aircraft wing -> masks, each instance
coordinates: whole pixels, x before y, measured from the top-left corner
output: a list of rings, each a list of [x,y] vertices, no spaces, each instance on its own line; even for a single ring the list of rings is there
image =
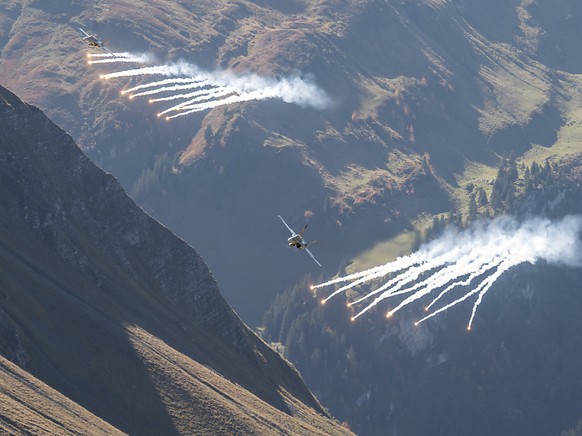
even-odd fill
[[[105,45],[101,44],[100,47],[103,50],[110,54],[114,57],[116,57],[114,53],[109,50]]]
[[[322,267],[322,266],[318,261],[307,247],[305,247],[305,250],[318,265],[318,266]]]
[[[281,220],[291,233],[293,235],[297,234],[288,226],[288,225],[282,217],[283,216],[278,215],[278,216]]]
[[[77,28],[87,37],[88,37],[92,36],[90,35],[85,31],[81,28]]]

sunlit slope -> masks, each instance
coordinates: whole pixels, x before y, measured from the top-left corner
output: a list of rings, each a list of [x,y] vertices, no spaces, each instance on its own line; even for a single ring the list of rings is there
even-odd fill
[[[88,411],[24,371],[3,357],[0,358],[0,432],[7,434],[56,435],[84,434],[105,435],[122,434],[122,433]]]

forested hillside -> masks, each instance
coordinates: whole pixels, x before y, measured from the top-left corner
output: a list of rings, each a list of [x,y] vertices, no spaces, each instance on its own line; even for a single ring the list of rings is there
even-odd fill
[[[582,297],[579,284],[582,279],[582,270],[553,266],[543,262],[534,265],[525,264],[511,270],[502,277],[485,297],[476,318],[476,324],[469,333],[464,327],[471,307],[465,303],[417,327],[413,324],[423,310],[420,301],[387,321],[381,309],[373,310],[354,322],[349,321],[353,311],[346,308],[347,298],[341,295],[323,305],[319,304],[324,292],[308,290],[314,279],[309,276],[277,297],[265,316],[263,337],[283,348],[286,357],[294,362],[315,394],[339,419],[347,421],[355,432],[361,434],[492,434],[556,434],[575,425],[580,417],[579,403],[582,396],[579,349],[582,344],[578,330],[582,327],[577,313],[582,309]],[[519,167],[513,158],[504,158],[499,166],[489,202],[480,191],[471,195],[480,198],[466,215],[452,213],[436,218],[428,228],[417,235],[417,244],[437,238],[451,225],[462,229],[471,226],[472,222],[503,214],[512,214],[526,220],[532,216],[547,216],[555,219],[567,215],[582,214],[582,192],[579,181],[572,173],[577,167],[556,167],[548,163]],[[361,287],[351,291],[350,299],[367,289]]]

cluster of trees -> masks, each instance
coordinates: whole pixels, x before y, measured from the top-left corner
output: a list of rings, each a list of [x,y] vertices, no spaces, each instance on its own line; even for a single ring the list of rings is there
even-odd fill
[[[492,214],[507,213],[517,213],[523,208],[523,204],[532,196],[542,194],[549,200],[561,190],[569,189],[572,185],[572,181],[567,177],[564,166],[553,164],[547,159],[542,166],[534,161],[529,167],[522,164],[519,170],[514,158],[504,156],[501,160],[491,193],[490,204]]]
[[[140,197],[158,189],[162,186],[161,182],[169,175],[171,174],[174,166],[174,156],[170,155],[166,150],[163,153],[156,156],[152,168],[145,168],[141,173],[134,185],[132,189],[131,196],[136,199],[139,199]]]
[[[284,346],[284,355],[301,371],[303,378],[321,402],[331,409],[332,414],[349,425],[357,423],[360,407],[365,407],[366,393],[370,388],[368,378],[369,374],[380,374],[383,370],[382,359],[375,356],[378,352],[369,341],[364,339],[366,332],[375,329],[380,330],[383,323],[382,317],[376,317],[375,326],[365,323],[352,323],[346,311],[346,299],[344,295],[339,295],[322,306],[315,293],[309,291],[309,284],[313,283],[310,277],[306,277],[297,284],[278,296],[264,316],[262,338],[269,342],[281,342]],[[353,398],[362,399],[355,404]]]
[[[472,183],[466,187],[470,194],[467,212],[465,216],[456,211],[451,211],[447,214],[435,216],[431,224],[422,232],[416,232],[413,249],[417,249],[422,243],[434,239],[440,235],[448,225],[452,225],[460,229],[468,227],[472,222],[481,217],[492,217],[502,214],[521,214],[534,197],[538,203],[549,202],[561,191],[573,188],[573,183],[567,176],[563,167],[550,163],[547,159],[542,166],[535,161],[529,166],[523,165],[519,166],[513,156],[503,156],[498,167],[497,174],[492,186],[490,199],[483,187],[475,187]]]
[[[491,333],[493,345],[498,333],[493,322],[468,339],[462,329],[448,331],[444,336],[435,328],[432,345],[415,357],[403,343],[419,341],[421,335],[406,336],[406,330],[411,323],[404,319],[408,314],[403,311],[399,319],[388,324],[383,314],[374,312],[351,323],[349,318],[351,309],[346,309],[347,296],[341,294],[321,306],[318,296],[309,290],[312,279],[308,277],[278,296],[265,315],[263,337],[266,341],[282,343],[285,356],[297,366],[308,385],[319,399],[337,418],[347,421],[355,431],[372,434],[391,428],[398,428],[404,433],[416,434],[424,424],[438,433],[445,434],[457,425],[461,429],[474,427],[474,419],[481,419],[480,410],[494,410],[504,417],[504,425],[525,425],[501,404],[495,402],[504,398],[513,405],[511,396],[502,396],[504,383],[498,381],[500,375],[510,378],[519,376],[503,367],[508,351],[505,345],[491,346],[485,354],[490,361],[480,369],[473,360],[483,352],[480,341]],[[492,216],[503,213],[542,213],[559,198],[563,207],[557,214],[582,213],[582,191],[556,166],[549,163],[518,166],[512,157],[503,157],[489,197],[483,188],[473,186],[469,191],[472,199],[468,215],[453,211],[436,217],[423,235],[418,234],[418,240],[436,238],[448,224],[464,228],[480,216]],[[440,403],[416,394],[414,390],[432,392],[433,383],[435,391],[442,385],[449,385]],[[423,416],[417,420],[406,415],[412,404],[405,401],[414,401],[427,405],[414,410],[424,410]],[[459,316],[465,321],[464,314],[452,312],[439,320],[445,323],[447,318]],[[485,429],[497,428],[495,422],[481,421]],[[529,386],[528,375],[524,374],[519,380],[520,385]],[[579,425],[562,435],[581,434]],[[524,309],[519,305],[510,314],[521,316]],[[500,322],[513,317],[500,318],[496,310],[490,316]],[[442,347],[448,352],[438,354],[431,351]],[[442,402],[443,421],[438,421],[440,407]],[[489,316],[485,307],[481,311],[481,316]],[[390,407],[399,404],[393,415]],[[466,416],[467,409],[473,412],[473,417]],[[548,363],[545,370],[556,366]]]
[[[565,431],[562,432],[560,436],[582,436],[582,419],[580,419],[577,424],[576,426],[569,430]]]

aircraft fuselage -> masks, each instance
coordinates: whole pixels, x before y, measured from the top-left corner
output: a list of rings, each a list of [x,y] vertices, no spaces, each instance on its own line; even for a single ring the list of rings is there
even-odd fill
[[[88,45],[92,47],[97,47],[99,48],[103,45],[93,38],[87,37],[82,39],[88,44]]]
[[[294,247],[300,250],[304,248],[305,248],[305,243],[303,239],[300,235],[296,234],[288,238],[288,246],[290,247]]]

